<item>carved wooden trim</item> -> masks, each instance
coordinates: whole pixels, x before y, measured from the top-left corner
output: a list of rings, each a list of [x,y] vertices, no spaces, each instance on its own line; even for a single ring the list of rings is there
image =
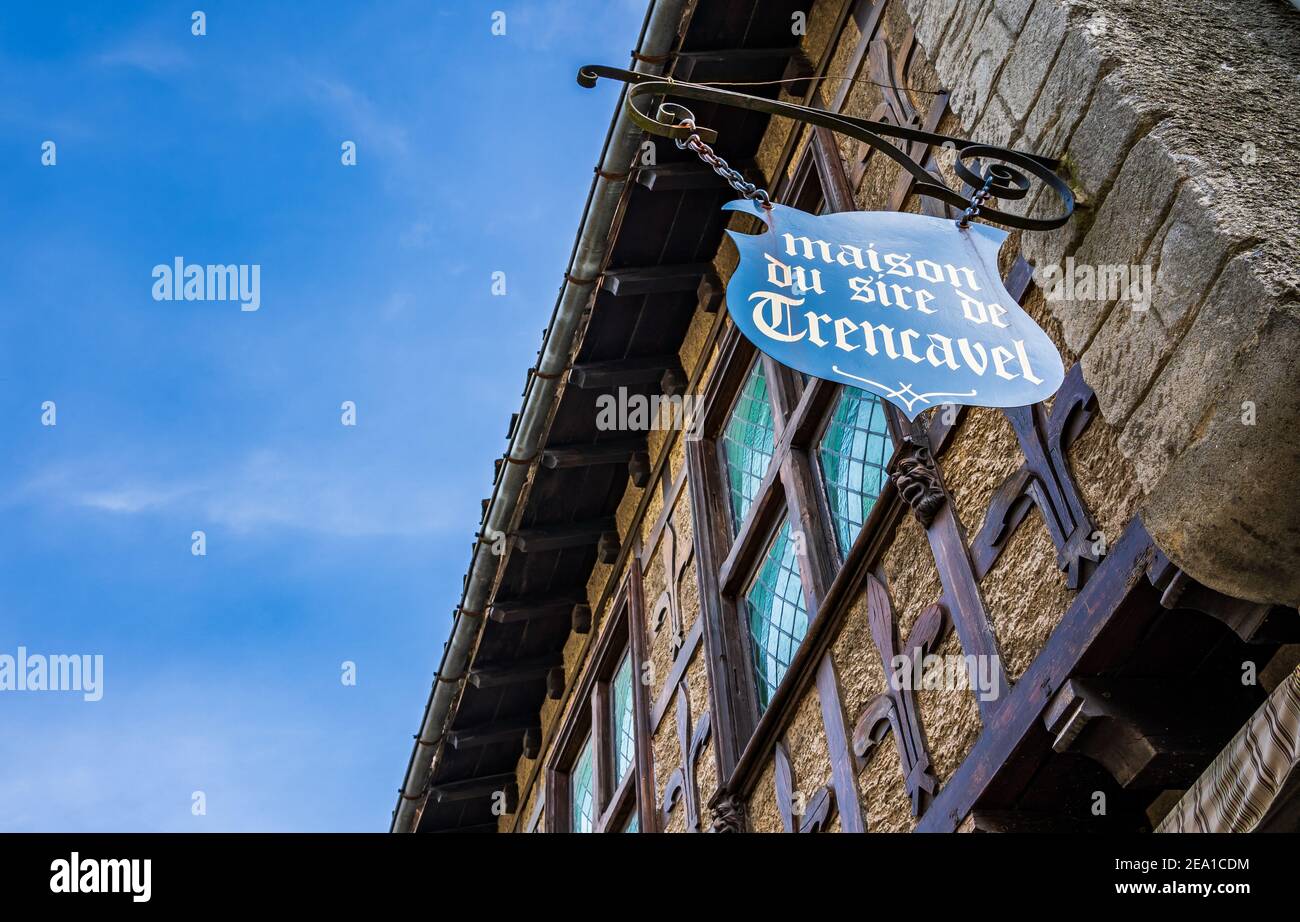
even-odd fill
[[[1057,552],[1058,567],[1067,574],[1067,588],[1078,591],[1101,559],[1094,546],[1098,529],[1079,493],[1068,458],[1068,450],[1087,427],[1098,410],[1094,393],[1083,379],[1081,364],[1077,363],[1069,370],[1048,414],[1042,403],[1003,410],[1016,434],[1026,461],[995,492],[981,529],[972,542],[971,553],[978,577],[982,579],[991,569],[1033,504],[1037,505]]]
[[[920,614],[913,626],[905,646],[899,643],[898,624],[888,593],[882,583],[872,574],[867,579],[868,619],[872,636],[881,660],[887,687],[868,702],[854,729],[853,753],[862,762],[891,728],[894,733],[903,777],[912,807],[912,814],[919,817],[935,792],[938,782],[931,769],[931,761],[924,737],[914,687],[906,685],[895,688],[895,659],[903,654],[912,661],[913,686],[921,668],[923,658],[939,644],[950,628],[944,609],[938,605],[931,605]]]
[[[686,831],[693,833],[701,831],[701,819],[696,772],[698,760],[710,735],[710,715],[706,709],[701,716],[700,721],[692,731],[688,685],[684,679],[677,686],[676,720],[681,763],[669,776],[664,786],[661,813],[662,829],[667,827],[670,814],[680,799],[686,812]]]
[[[685,640],[684,618],[680,607],[679,584],[694,559],[694,549],[691,543],[683,544],[679,541],[675,524],[670,513],[659,541],[659,551],[665,578],[665,587],[651,608],[648,626],[652,636],[667,626],[670,632],[670,657],[675,660],[684,646]]]
[[[1115,624],[1124,624],[1125,631],[1110,631],[1105,638],[1107,646],[1133,642],[1132,632],[1140,631],[1146,622],[1139,612],[1125,607],[1137,584],[1146,582],[1146,570],[1155,549],[1139,518],[1133,518],[1113,546],[1096,573],[1072,601],[1056,630],[1007,697],[996,721],[988,721],[970,754],[947,780],[918,824],[917,831],[953,831],[996,782],[1009,783],[999,776],[1012,762],[1011,756],[1030,739],[1046,746],[1045,734],[1040,727],[1035,738],[1032,731],[1053,695],[1094,651],[1094,646],[1105,630]]]
[[[774,748],[774,781],[776,800],[785,833],[815,833],[825,831],[832,818],[835,805],[834,791],[830,785],[824,784],[805,800],[796,790],[793,770],[784,740],[778,740]]]

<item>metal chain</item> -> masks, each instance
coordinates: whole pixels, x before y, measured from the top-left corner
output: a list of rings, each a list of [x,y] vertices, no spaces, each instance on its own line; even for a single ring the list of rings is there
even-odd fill
[[[994,179],[991,173],[986,178],[981,188],[972,195],[969,206],[963,211],[961,219],[957,222],[957,226],[964,229],[969,227],[971,219],[979,214],[981,207],[990,196],[990,189]]]
[[[684,140],[675,140],[678,149],[690,149],[704,162],[708,165],[736,191],[745,198],[755,200],[764,208],[771,209],[771,200],[767,190],[757,187],[754,183],[746,181],[741,173],[729,165],[726,160],[716,154],[712,147],[703,141],[698,134],[693,133]],[[696,126],[692,119],[684,119],[677,124],[693,130]]]

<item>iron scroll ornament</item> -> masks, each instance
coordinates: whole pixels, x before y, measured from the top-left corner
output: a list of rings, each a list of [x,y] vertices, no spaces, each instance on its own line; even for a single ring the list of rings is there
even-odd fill
[[[1044,231],[1062,227],[1072,215],[1076,200],[1067,184],[1054,172],[1059,160],[903,126],[842,115],[815,108],[777,101],[705,85],[689,83],[602,65],[587,65],[578,70],[577,83],[591,89],[602,76],[629,84],[624,101],[630,118],[646,132],[685,143],[693,134],[706,143],[716,142],[717,132],[682,118],[683,108],[669,103],[659,105],[653,117],[637,107],[637,98],[662,96],[696,100],[785,117],[824,128],[860,141],[883,153],[914,177],[913,192],[964,210],[971,204],[972,194],[951,189],[891,142],[889,137],[955,149],[954,172],[970,190],[985,190],[985,195],[1003,201],[1023,200],[1033,186],[1031,177],[1051,189],[1061,204],[1061,212],[1039,219],[981,206],[977,214],[988,221],[1023,230]]]

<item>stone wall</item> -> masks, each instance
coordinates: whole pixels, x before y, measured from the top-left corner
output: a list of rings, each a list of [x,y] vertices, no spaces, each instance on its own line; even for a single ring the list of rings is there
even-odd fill
[[[1056,232],[1023,235],[1024,254],[1040,270],[1072,258],[1080,265],[1149,265],[1155,279],[1149,309],[1136,312],[1126,300],[1080,299],[1048,301],[1071,351],[1079,355],[1106,422],[1119,433],[1118,446],[1133,465],[1144,522],[1158,543],[1191,577],[1236,597],[1295,605],[1300,599],[1300,504],[1294,497],[1300,462],[1293,433],[1300,416],[1294,368],[1300,348],[1300,272],[1294,260],[1300,241],[1300,166],[1291,154],[1300,84],[1300,13],[1282,0],[904,0],[916,30],[944,85],[953,88],[952,107],[975,139],[1062,157],[1081,205],[1075,219]],[[1041,199],[1026,205],[1042,214],[1049,204]]]

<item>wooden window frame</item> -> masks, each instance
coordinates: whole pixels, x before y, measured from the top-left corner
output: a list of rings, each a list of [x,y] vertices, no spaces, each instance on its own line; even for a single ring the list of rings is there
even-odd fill
[[[575,702],[558,733],[545,767],[545,825],[547,832],[572,832],[571,770],[590,735],[593,748],[593,832],[621,832],[634,812],[640,817],[639,832],[658,831],[653,819],[654,810],[652,748],[650,743],[648,690],[642,681],[640,664],[645,661],[644,621],[639,566],[634,558],[630,560],[629,572],[612,602],[575,692]],[[625,656],[630,657],[632,668],[632,698],[634,750],[632,764],[623,779],[613,777],[615,756],[611,714],[613,679]]]

